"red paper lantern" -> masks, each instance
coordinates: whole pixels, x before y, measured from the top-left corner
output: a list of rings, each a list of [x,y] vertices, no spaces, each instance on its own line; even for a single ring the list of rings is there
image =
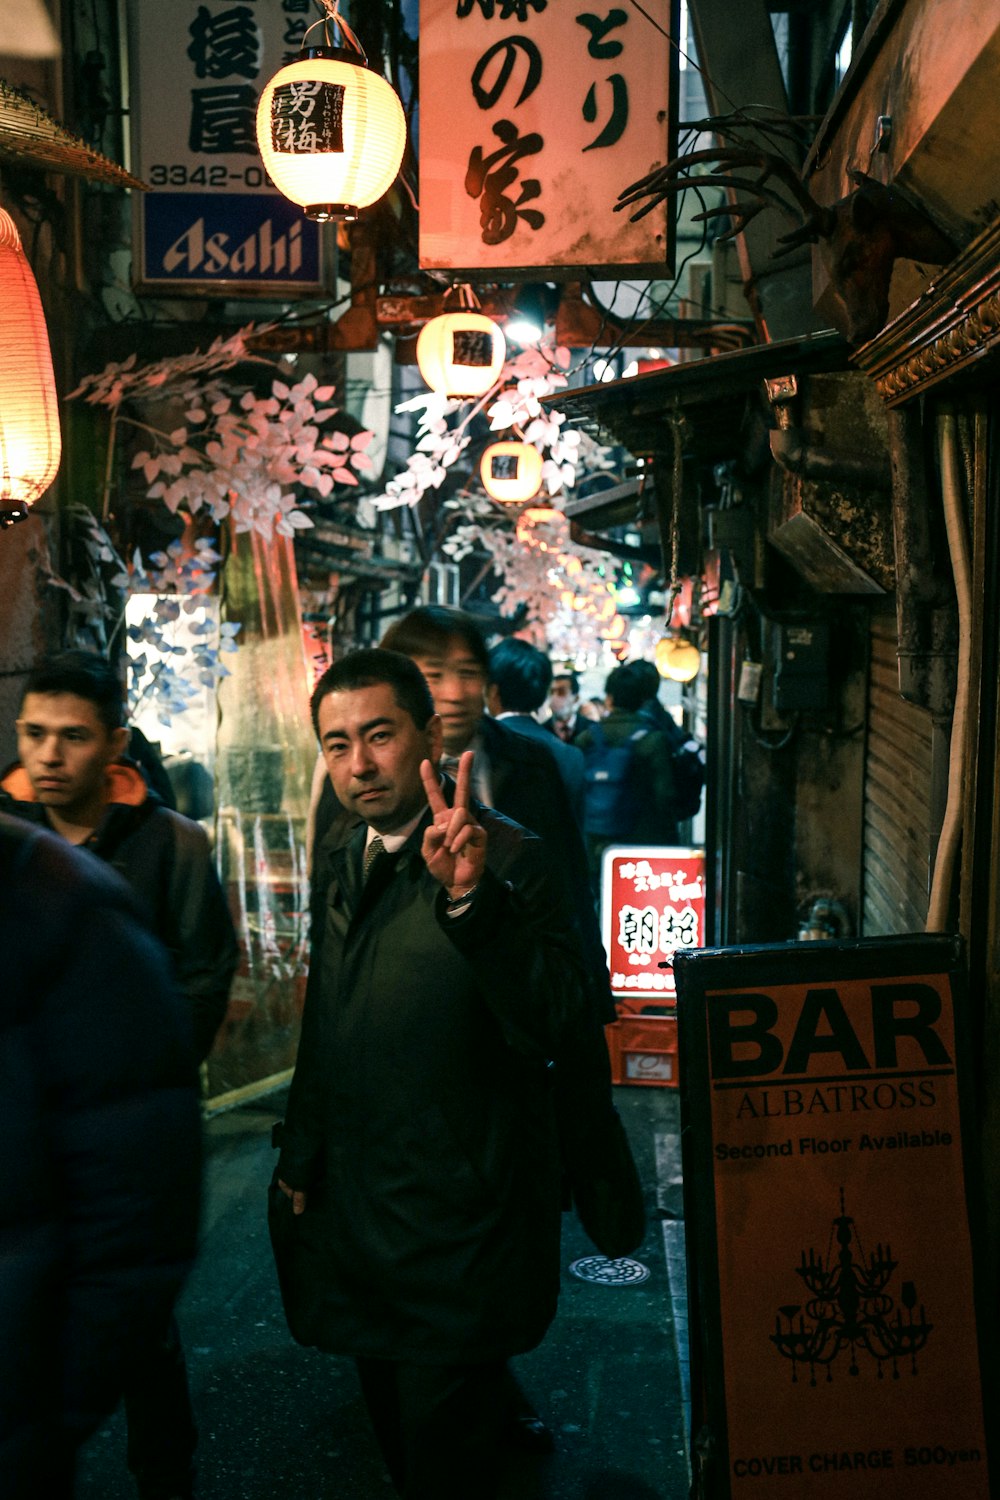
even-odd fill
[[[0,208],[0,380],[0,515],[8,521],[21,518],[53,481],[61,458],[61,438],[57,399],[48,334],[37,286],[14,221]]]

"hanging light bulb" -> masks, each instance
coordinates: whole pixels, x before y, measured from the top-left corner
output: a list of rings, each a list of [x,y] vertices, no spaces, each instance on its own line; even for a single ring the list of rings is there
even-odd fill
[[[503,503],[522,503],[533,498],[541,486],[542,472],[542,458],[537,448],[523,441],[503,440],[489,446],[483,454],[480,466],[480,475],[486,492],[494,499]]]
[[[484,395],[498,380],[506,355],[506,340],[500,326],[481,312],[478,301],[470,287],[464,286],[457,291],[461,309],[444,312],[424,325],[417,339],[416,358],[422,378],[432,390],[451,398],[470,398]]]
[[[0,526],[25,518],[28,508],[49,487],[58,469],[61,455],[61,438],[56,391],[48,335],[37,286],[14,221],[0,208],[0,347],[4,353],[0,365]]]
[[[357,219],[359,210],[381,198],[396,179],[406,141],[405,117],[399,99],[386,80],[368,68],[367,57],[350,28],[334,9],[326,18],[307,29],[299,58],[279,70],[261,92],[256,118],[257,138],[265,169],[279,191],[303,208],[307,218],[320,221]],[[310,30],[333,22],[354,49],[305,45]]]
[[[680,633],[662,638],[657,644],[654,654],[655,665],[661,676],[677,682],[687,682],[693,680],[701,666],[701,654],[696,644]]]
[[[550,309],[558,299],[547,284],[530,283],[519,286],[513,311],[507,325],[507,336],[509,341],[524,346],[536,344],[543,338],[547,323],[550,319]]]

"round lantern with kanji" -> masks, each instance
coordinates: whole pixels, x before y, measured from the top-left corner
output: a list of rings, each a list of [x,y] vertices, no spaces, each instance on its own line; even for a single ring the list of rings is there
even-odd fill
[[[278,190],[303,208],[307,218],[319,221],[356,219],[360,210],[383,196],[397,177],[406,141],[406,124],[401,102],[386,80],[369,68],[363,54],[326,46],[305,48],[301,56],[272,77],[261,92],[256,116],[258,144],[265,168]]]
[[[537,494],[542,482],[542,458],[537,448],[523,441],[503,440],[489,446],[483,454],[480,466],[480,474],[486,493],[499,502],[515,504],[527,502]]]
[[[433,391],[455,399],[479,397],[487,393],[498,380],[506,357],[506,342],[502,329],[491,319],[477,310],[463,310],[442,313],[425,324],[417,338],[416,359],[423,379]]]

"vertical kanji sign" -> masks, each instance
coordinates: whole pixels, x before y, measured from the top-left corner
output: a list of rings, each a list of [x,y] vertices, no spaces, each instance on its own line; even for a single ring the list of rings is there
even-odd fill
[[[135,281],[141,289],[203,292],[208,286],[286,296],[314,294],[324,288],[319,229],[273,187],[263,167],[256,140],[255,120],[259,93],[279,68],[296,57],[306,29],[316,17],[311,0],[134,0],[130,0],[132,169],[152,190],[135,196]]]
[[[670,159],[675,136],[676,54],[669,39],[677,36],[676,0],[650,0],[641,8],[585,0],[420,0],[420,262],[427,269],[531,271],[536,270],[666,272],[673,258],[671,206],[665,203],[635,224],[613,208],[622,189]]]
[[[705,858],[703,849],[690,847],[625,846],[606,849],[601,865],[602,934],[610,971],[614,1000],[658,1000],[672,1002],[676,992],[672,964],[676,950],[700,948],[705,941]]]
[[[698,1317],[692,1327],[696,1425],[705,1462],[698,1493],[705,1500],[868,1500],[989,1500],[990,1440],[995,1339],[982,1321],[978,1294],[984,1245],[975,1122],[970,1116],[970,1029],[960,941],[946,936],[920,936],[684,952],[676,957],[689,1288]]]

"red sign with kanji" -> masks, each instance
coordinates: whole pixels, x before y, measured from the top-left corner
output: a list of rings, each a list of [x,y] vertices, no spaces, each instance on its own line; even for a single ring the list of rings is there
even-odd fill
[[[601,889],[603,940],[610,968],[612,992],[616,1000],[660,999],[673,1004],[676,992],[672,967],[673,954],[678,948],[691,949],[705,946],[705,850],[691,847],[621,846],[608,848],[603,855]]]

